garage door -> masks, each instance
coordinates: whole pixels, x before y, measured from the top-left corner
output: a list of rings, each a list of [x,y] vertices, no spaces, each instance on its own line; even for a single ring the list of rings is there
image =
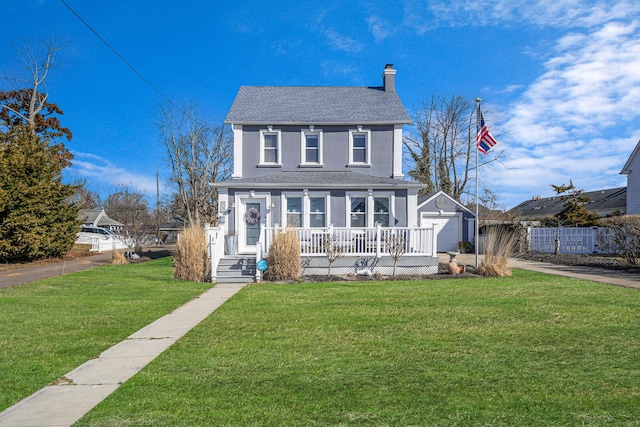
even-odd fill
[[[460,232],[459,221],[459,216],[443,217],[434,217],[424,216],[421,221],[421,226],[426,227],[436,224],[438,232],[437,239],[437,252],[458,251],[458,242],[461,241],[459,233]]]

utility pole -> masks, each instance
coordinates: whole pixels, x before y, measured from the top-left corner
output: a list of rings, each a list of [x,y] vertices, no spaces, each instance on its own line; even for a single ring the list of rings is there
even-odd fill
[[[159,183],[158,166],[156,166],[156,244],[160,243],[160,209],[159,188]]]

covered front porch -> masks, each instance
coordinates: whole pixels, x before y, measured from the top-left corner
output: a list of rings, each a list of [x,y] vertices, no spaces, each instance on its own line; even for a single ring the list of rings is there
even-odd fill
[[[397,275],[425,275],[438,273],[437,240],[436,226],[426,227],[331,227],[303,228],[289,227],[285,230],[296,233],[300,242],[301,275],[328,275],[330,258],[334,258],[331,268],[332,275],[360,274],[365,275],[379,274],[391,276],[395,262]],[[232,256],[224,250],[224,233],[221,228],[207,227],[207,236],[211,258],[212,281],[217,281],[219,274],[218,270],[221,260]],[[285,229],[279,227],[261,227],[260,236],[255,246],[255,253],[245,254],[242,263],[255,266],[261,259],[266,259],[275,235]],[[255,281],[261,281],[261,272],[255,269]]]

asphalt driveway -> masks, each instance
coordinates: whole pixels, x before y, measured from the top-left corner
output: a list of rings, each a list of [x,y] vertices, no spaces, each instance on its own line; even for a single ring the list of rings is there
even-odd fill
[[[0,289],[71,273],[96,267],[110,262],[112,258],[112,254],[110,251],[75,259],[28,266],[21,266],[4,270],[0,272]],[[141,256],[154,259],[171,255],[171,246],[154,246],[143,248]]]

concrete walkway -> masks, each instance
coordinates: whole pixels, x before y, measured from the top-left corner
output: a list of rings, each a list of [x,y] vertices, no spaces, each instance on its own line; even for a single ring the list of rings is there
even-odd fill
[[[509,264],[512,268],[528,270],[549,274],[574,278],[607,284],[632,288],[640,289],[640,274],[618,272],[614,270],[583,266],[570,266],[522,260],[512,259]]]
[[[626,287],[640,289],[640,274],[624,273],[614,270],[584,266],[570,266],[555,264],[522,260],[513,258],[509,260],[509,266],[514,268],[539,272],[549,274],[586,280],[613,285]],[[456,257],[458,264],[464,264],[468,266],[475,266],[475,254],[459,254]],[[449,255],[445,254],[439,254],[440,263],[449,263]],[[483,259],[483,255],[479,255],[479,264]]]
[[[66,261],[53,262],[48,264],[38,264],[31,266],[19,267],[0,271],[0,289],[49,278],[71,273],[92,268],[109,263],[113,256],[111,252],[105,252],[98,254]]]
[[[46,427],[70,426],[189,331],[245,286],[246,284],[217,285],[193,300],[135,333],[104,352],[97,358],[89,361],[61,377],[56,381],[0,413],[0,426],[23,427],[31,426]]]

